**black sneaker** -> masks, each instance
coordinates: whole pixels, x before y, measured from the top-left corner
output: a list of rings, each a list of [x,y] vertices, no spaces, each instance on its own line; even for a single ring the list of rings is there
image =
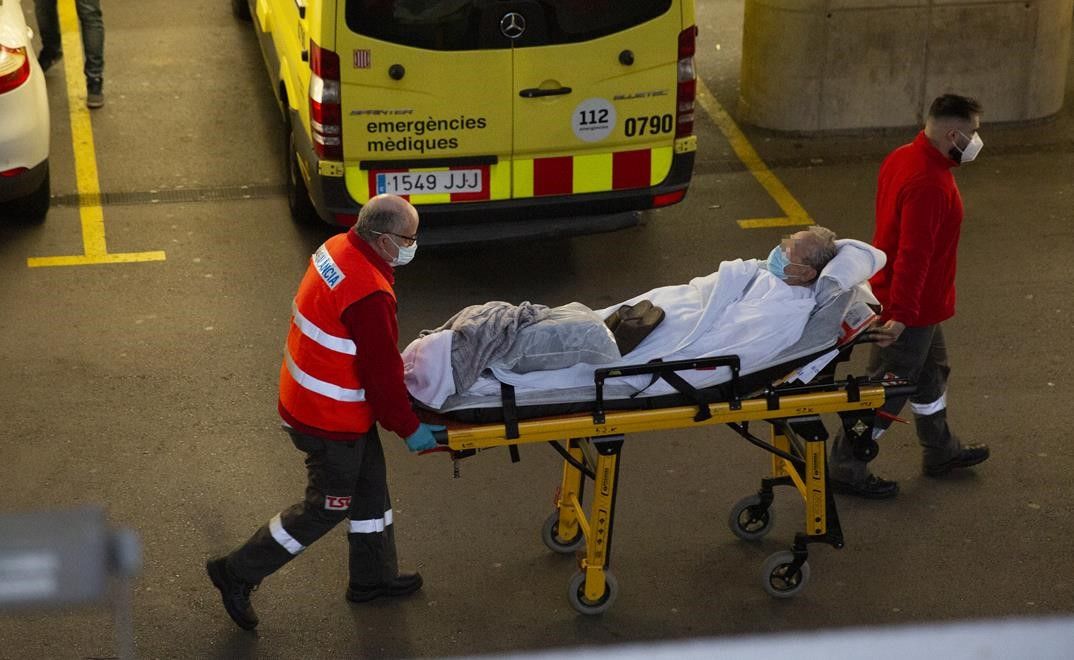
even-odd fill
[[[62,51],[54,50],[50,48],[43,48],[38,55],[38,62],[43,72],[47,71],[56,61],[62,58]]]
[[[398,597],[407,595],[417,591],[423,586],[423,579],[419,573],[403,573],[398,575],[391,581],[385,584],[368,586],[356,585],[350,585],[347,590],[346,595],[347,600],[357,603],[363,603],[381,597]]]
[[[103,85],[103,78],[87,78],[87,97],[86,104],[89,109],[96,109],[104,106]]]
[[[958,454],[944,462],[931,465],[927,464],[923,465],[923,473],[930,477],[937,477],[945,475],[955,469],[967,468],[983,462],[989,458],[990,451],[987,445],[981,444],[962,446]]]
[[[861,497],[867,499],[888,499],[897,495],[899,487],[897,482],[883,479],[871,473],[866,479],[856,482],[846,482],[831,478],[827,481],[831,490],[836,493]]]
[[[214,586],[221,592],[223,604],[228,614],[239,627],[248,630],[253,630],[258,624],[259,620],[250,602],[250,593],[257,587],[233,577],[226,567],[226,558],[220,557],[207,561],[206,570]]]

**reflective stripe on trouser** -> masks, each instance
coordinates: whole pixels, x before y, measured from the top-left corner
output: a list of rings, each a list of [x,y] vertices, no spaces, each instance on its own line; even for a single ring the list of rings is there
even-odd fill
[[[950,370],[941,324],[905,329],[897,342],[885,348],[874,346],[870,356],[868,371],[871,377],[879,377],[889,373],[912,380],[917,386],[915,394],[909,398],[913,408],[918,440],[924,450],[924,463],[936,463],[946,461],[960,450],[960,444],[948,428],[946,417],[946,388]],[[866,463],[855,458],[840,429],[835,438],[830,458],[830,472],[834,478],[850,481],[862,480],[868,473]],[[899,417],[908,397],[894,397],[885,401],[882,411]],[[887,429],[892,420],[878,418],[875,423],[877,428]]]
[[[371,585],[384,583],[395,577],[398,571],[390,497],[387,484],[386,469],[382,446],[378,438],[374,436],[373,441],[367,443],[363,464],[362,477],[358,481],[348,516],[349,570],[350,583],[356,585]]]
[[[263,526],[242,546],[228,556],[228,566],[234,575],[247,582],[256,584],[276,571],[348,517],[368,518],[369,509],[380,509],[376,517],[383,518],[390,509],[383,452],[375,426],[361,440],[350,442],[329,441],[288,430],[294,444],[304,454],[308,480],[304,499],[275,516]],[[393,577],[397,569],[393,535],[390,526],[384,532],[367,535],[366,550],[356,559],[362,563],[357,573],[370,582],[379,582],[386,573]],[[351,542],[351,575],[356,573],[354,546]]]

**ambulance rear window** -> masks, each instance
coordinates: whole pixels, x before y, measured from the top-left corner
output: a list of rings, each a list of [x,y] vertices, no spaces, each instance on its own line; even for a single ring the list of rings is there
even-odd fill
[[[671,6],[672,0],[512,0],[505,1],[477,0],[346,0],[345,18],[348,28],[358,34],[406,46],[445,51],[537,46],[580,42],[609,35],[635,26],[664,14]],[[517,34],[519,22],[506,17],[513,12],[523,18],[521,34]],[[513,40],[504,34],[504,26],[517,32]]]

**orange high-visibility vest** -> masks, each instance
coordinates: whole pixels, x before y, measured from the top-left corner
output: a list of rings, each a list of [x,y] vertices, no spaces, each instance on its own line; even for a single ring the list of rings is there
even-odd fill
[[[331,432],[363,434],[372,427],[374,420],[371,406],[367,404],[356,366],[357,348],[342,320],[343,312],[352,304],[377,291],[384,291],[395,297],[394,291],[384,275],[352,244],[346,234],[339,234],[326,241],[313,255],[293,303],[291,323],[280,376],[280,403],[293,418],[304,425]]]

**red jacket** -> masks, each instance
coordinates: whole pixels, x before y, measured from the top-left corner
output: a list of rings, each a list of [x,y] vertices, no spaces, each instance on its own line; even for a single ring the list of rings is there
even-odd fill
[[[872,244],[886,253],[888,259],[885,267],[871,279],[874,292],[884,307],[882,318],[895,320],[909,327],[919,327],[935,324],[954,316],[956,256],[963,216],[963,207],[960,194],[951,171],[957,164],[933,146],[922,131],[912,143],[899,147],[886,158],[880,169],[876,202],[876,228]]]
[[[392,268],[352,231],[329,239],[323,247],[334,260],[318,259],[319,251],[314,256],[296,298],[296,308],[303,318],[293,317],[281,378],[279,413],[285,422],[300,432],[332,440],[353,440],[362,436],[375,421],[404,438],[413,433],[418,427],[403,380],[403,366],[398,351],[398,331]],[[334,383],[343,388],[344,396],[336,398],[299,386],[288,363],[287,358],[320,381]],[[320,273],[334,274],[332,268],[338,268],[345,276],[336,287],[330,287],[334,277],[324,278]],[[315,326],[330,337],[313,330],[311,335],[324,339],[320,343],[301,330],[299,323]],[[349,346],[332,350],[325,347],[340,343],[338,339]],[[324,385],[313,384],[314,389],[324,389]],[[347,396],[358,391],[361,396]]]

